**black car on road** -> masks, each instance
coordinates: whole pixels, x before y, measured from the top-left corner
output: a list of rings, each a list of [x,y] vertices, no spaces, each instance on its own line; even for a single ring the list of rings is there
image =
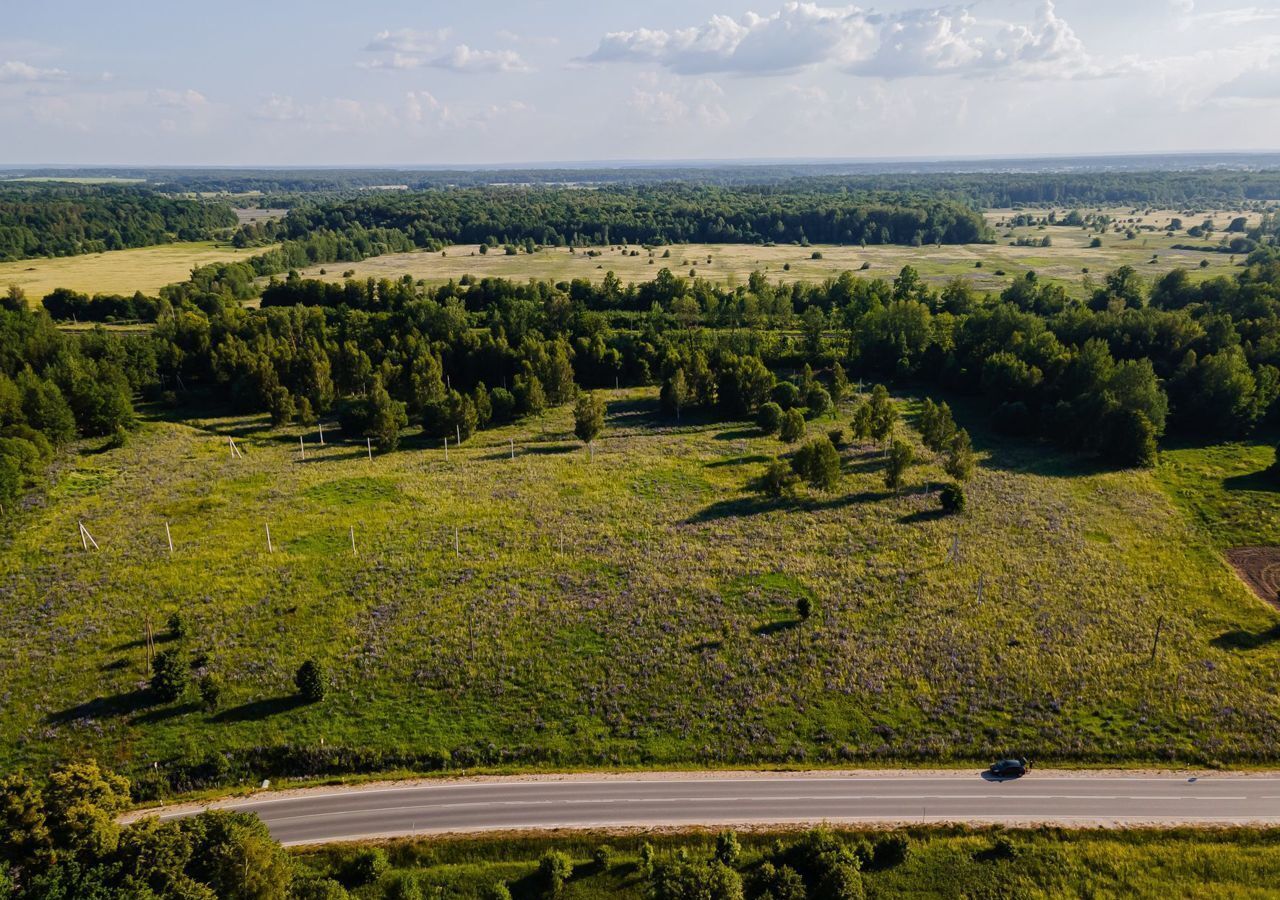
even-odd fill
[[[998,778],[1016,778],[1025,775],[1029,767],[1029,762],[1024,758],[999,760],[993,763],[988,770],[991,775]]]

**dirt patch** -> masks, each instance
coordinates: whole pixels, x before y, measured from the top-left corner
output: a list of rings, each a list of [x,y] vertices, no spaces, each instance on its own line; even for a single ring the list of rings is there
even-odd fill
[[[1234,548],[1226,551],[1226,557],[1241,579],[1262,599],[1280,608],[1280,547],[1264,546]]]

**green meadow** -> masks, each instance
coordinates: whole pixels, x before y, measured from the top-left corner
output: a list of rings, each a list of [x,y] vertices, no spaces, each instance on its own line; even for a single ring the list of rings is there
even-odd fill
[[[1102,831],[921,829],[898,831],[909,840],[905,861],[891,865],[864,864],[861,879],[866,896],[928,898],[1012,897],[1027,898],[1087,897],[1112,898],[1265,898],[1280,895],[1280,857],[1276,832],[1233,829],[1218,831]],[[504,882],[514,899],[546,896],[537,863],[549,848],[568,855],[574,867],[559,896],[567,898],[643,898],[651,896],[641,857],[642,844],[652,845],[655,865],[672,862],[681,852],[694,861],[710,859],[717,848],[714,833],[633,835],[585,834],[543,838],[525,837],[404,841],[383,846],[391,866],[378,883],[351,889],[353,898],[404,896],[407,883],[419,887],[423,896],[484,897],[494,884]],[[797,842],[794,833],[739,834],[742,853],[734,867],[749,887],[761,876],[761,866]],[[341,877],[358,850],[353,846],[298,851],[303,871],[326,877]],[[884,833],[837,830],[834,837],[849,847],[873,845]],[[610,848],[604,865],[595,858],[600,847]]]
[[[270,429],[264,418],[169,419],[153,411],[124,448],[65,454],[8,532],[0,559],[0,768],[35,766],[82,753],[136,776],[154,764],[204,766],[205,782],[395,769],[787,764],[970,763],[1011,751],[1058,763],[1242,764],[1275,762],[1280,752],[1280,646],[1230,636],[1269,633],[1278,615],[1248,591],[1221,559],[1222,534],[1195,505],[1236,513],[1214,494],[1233,472],[1269,464],[1269,450],[1225,451],[1231,470],[1196,469],[1217,450],[1172,451],[1157,471],[1100,471],[1044,446],[994,438],[959,404],[959,422],[972,430],[981,461],[961,516],[938,513],[942,472],[910,427],[899,426],[923,458],[898,495],[885,489],[880,448],[855,444],[842,450],[842,483],[828,495],[805,490],[793,504],[765,499],[749,487],[770,459],[791,449],[747,423],[658,418],[655,389],[610,391],[607,428],[592,457],[573,437],[570,409],[482,434],[448,451],[411,433],[397,452],[373,455],[335,430]],[[226,684],[218,710],[200,709],[194,689],[176,703],[158,706],[146,688],[149,626],[156,650],[182,646],[197,676],[211,671]],[[292,674],[309,657],[321,662],[332,687],[321,704],[300,704]],[[812,435],[845,422],[844,413],[808,424]],[[814,604],[807,622],[795,613],[801,596]],[[899,397],[908,424],[918,399]],[[82,547],[81,521],[100,549]]]

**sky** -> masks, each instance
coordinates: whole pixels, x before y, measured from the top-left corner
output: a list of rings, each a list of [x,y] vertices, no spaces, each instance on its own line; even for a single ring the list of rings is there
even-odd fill
[[[479,165],[583,161],[944,158],[1280,149],[1280,0],[986,0],[931,6],[928,0],[891,0],[866,6],[760,0],[441,2],[437,0],[222,0],[217,4],[174,0],[0,0],[0,165]]]

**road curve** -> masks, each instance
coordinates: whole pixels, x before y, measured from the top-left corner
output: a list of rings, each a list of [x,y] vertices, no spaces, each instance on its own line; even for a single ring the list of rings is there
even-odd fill
[[[861,824],[944,823],[1031,825],[1044,823],[1080,826],[1241,824],[1280,825],[1280,775],[1152,775],[1043,773],[1034,771],[1020,780],[994,780],[973,772],[915,774],[899,772],[844,774],[789,773],[689,774],[474,780],[313,789],[218,802],[209,806],[257,813],[281,842],[292,845],[439,833],[528,830],[830,823]],[[205,807],[192,806],[161,810],[162,819],[189,815]]]

